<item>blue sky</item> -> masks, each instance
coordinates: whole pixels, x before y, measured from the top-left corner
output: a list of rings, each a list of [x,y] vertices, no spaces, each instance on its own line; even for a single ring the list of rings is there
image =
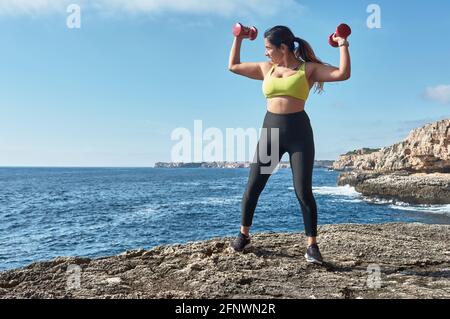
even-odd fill
[[[261,35],[254,41],[244,41],[240,61],[265,61],[262,31],[279,24],[289,26],[296,35],[309,41],[319,58],[335,66],[339,64],[339,51],[326,44],[329,35],[341,21],[351,25],[353,32],[349,39],[352,64],[352,78],[345,82],[325,84],[325,94],[311,94],[306,106],[313,127],[317,159],[335,159],[338,155],[357,148],[388,146],[405,138],[411,129],[450,116],[450,44],[447,40],[450,29],[450,2],[444,0],[416,1],[281,1],[257,0],[250,1],[158,0],[96,0],[90,1],[0,0],[1,75],[0,80],[0,166],[152,166],[156,161],[171,161],[171,149],[176,142],[171,140],[171,131],[180,126],[193,131],[194,120],[203,120],[203,128],[260,128],[266,111],[266,102],[261,89],[262,82],[236,75],[227,70],[228,58],[233,38],[230,27],[237,21],[258,27]],[[75,2],[81,6],[81,29],[71,29],[66,26],[67,6]],[[381,29],[368,29],[366,22],[369,14],[366,9],[372,2],[381,8]]]

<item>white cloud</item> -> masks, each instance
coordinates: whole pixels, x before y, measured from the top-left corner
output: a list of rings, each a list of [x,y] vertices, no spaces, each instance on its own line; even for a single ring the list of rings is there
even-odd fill
[[[64,9],[71,1],[59,0],[0,0],[0,14],[3,15],[33,14],[38,14],[38,13],[59,11]]]
[[[439,85],[435,87],[427,87],[424,94],[424,97],[429,100],[437,101],[444,104],[450,104],[450,85]]]
[[[120,13],[124,12],[131,13],[144,13],[148,14],[157,13],[172,12],[198,14],[209,14],[230,17],[234,15],[246,15],[255,14],[263,16],[269,16],[281,12],[292,12],[297,10],[299,13],[303,11],[303,6],[296,2],[296,0],[280,0],[278,1],[268,0],[163,0],[0,0],[0,15],[38,14],[43,13],[60,12],[64,12],[68,5],[73,3],[78,4],[84,9],[86,8],[95,10]]]

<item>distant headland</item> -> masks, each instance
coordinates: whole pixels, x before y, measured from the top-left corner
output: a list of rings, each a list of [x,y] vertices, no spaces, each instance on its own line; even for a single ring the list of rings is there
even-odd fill
[[[223,161],[221,162],[187,162],[189,163],[181,162],[156,162],[154,166],[156,168],[246,168],[250,166],[251,162],[247,161],[237,162],[231,162]],[[334,162],[333,160],[316,160],[313,165],[317,168],[327,168],[332,169]],[[281,161],[278,168],[290,168],[290,163]]]

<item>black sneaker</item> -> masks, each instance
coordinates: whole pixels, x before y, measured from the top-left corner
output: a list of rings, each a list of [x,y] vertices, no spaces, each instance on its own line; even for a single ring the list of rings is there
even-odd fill
[[[308,247],[305,254],[306,261],[309,263],[321,264],[323,263],[323,259],[320,252],[319,248],[317,244],[313,244],[309,246]]]
[[[230,245],[234,250],[238,252],[242,252],[245,249],[251,246],[251,241],[250,236],[247,236],[243,234],[240,232],[238,236]]]

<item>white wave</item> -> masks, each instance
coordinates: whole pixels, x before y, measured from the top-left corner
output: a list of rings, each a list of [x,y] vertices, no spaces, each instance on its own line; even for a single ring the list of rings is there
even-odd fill
[[[176,182],[172,184],[174,185],[189,186],[199,186],[202,184],[199,182],[195,182],[189,181],[187,182]]]
[[[428,213],[443,214],[450,215],[450,205],[410,205],[406,204],[400,205],[399,206],[399,203],[395,204],[389,205],[390,208],[399,210],[412,211],[416,212],[416,211]]]
[[[123,215],[123,218],[131,220],[139,219],[143,219],[159,217],[165,213],[165,209],[158,209],[158,207],[153,205],[148,205],[135,210],[130,212]]]
[[[228,189],[228,187],[224,185],[219,186],[213,185],[208,185],[208,188],[211,189],[215,190],[218,189],[216,190],[224,189]]]
[[[354,198],[358,198],[362,195],[356,191],[354,187],[347,185],[343,186],[327,186],[313,187],[313,192],[317,194],[323,195],[342,196]]]
[[[163,209],[159,209],[158,205],[151,204],[147,204],[140,207],[135,208],[134,210],[128,211],[124,211],[119,214],[115,215],[113,220],[112,225],[116,227],[122,225],[130,224],[139,222],[143,222],[149,219],[159,218],[165,215],[166,211]],[[109,224],[108,227],[112,227]]]
[[[240,201],[242,197],[243,196],[236,196],[232,197],[207,197],[195,200],[185,201],[181,201],[176,204],[183,206],[184,205],[224,205],[236,203]]]
[[[415,204],[411,204],[400,201],[394,199],[390,199],[372,198],[364,197],[364,200],[373,204],[380,205],[388,205],[388,207],[392,209],[408,211],[417,212],[433,213],[440,214],[445,214],[450,215],[450,205],[435,205]]]
[[[450,215],[450,205],[415,205],[403,202],[393,199],[385,199],[374,197],[366,197],[356,191],[354,187],[347,185],[344,186],[327,186],[313,187],[314,194],[334,196],[337,197],[330,201],[353,203],[365,202],[378,205],[385,205],[392,209],[416,212],[420,212],[441,214]],[[288,187],[289,190],[294,190],[294,187]]]
[[[355,199],[357,198],[353,199],[349,198],[350,199],[344,198],[339,198],[341,199],[337,200],[338,202],[353,203],[360,203],[364,201],[361,199]]]
[[[395,204],[399,204],[399,205],[403,204],[407,205],[406,203],[402,203],[397,201],[393,199],[386,199],[375,197],[371,197],[363,196],[364,201],[377,205]]]

